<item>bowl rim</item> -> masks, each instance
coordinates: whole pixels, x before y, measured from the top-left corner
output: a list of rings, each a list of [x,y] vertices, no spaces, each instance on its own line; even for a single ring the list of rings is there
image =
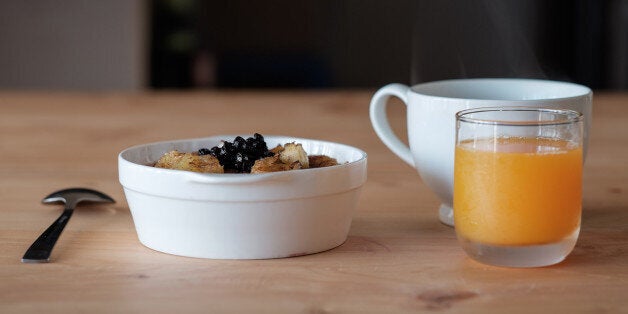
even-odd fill
[[[332,166],[325,167],[301,169],[294,171],[284,171],[254,174],[250,173],[202,173],[183,170],[160,168],[156,168],[150,165],[135,162],[128,159],[124,156],[127,152],[145,147],[163,144],[172,144],[199,141],[208,140],[228,140],[240,136],[246,138],[253,135],[231,134],[221,134],[205,137],[158,141],[134,145],[124,149],[118,154],[119,164],[125,163],[133,167],[137,167],[151,171],[174,174],[185,174],[190,180],[202,183],[246,183],[284,178],[290,176],[305,172],[309,173],[313,173],[354,166],[365,162],[369,155],[363,150],[353,146],[337,142],[330,141],[273,134],[263,135],[265,140],[270,139],[290,139],[284,143],[292,142],[301,143],[305,141],[320,144],[326,144],[343,147],[351,150],[355,152],[359,155],[358,159]]]

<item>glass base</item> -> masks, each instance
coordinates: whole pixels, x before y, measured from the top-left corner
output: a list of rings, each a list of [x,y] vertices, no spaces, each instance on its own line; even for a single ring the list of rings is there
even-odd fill
[[[449,226],[453,227],[454,225],[453,209],[452,207],[445,204],[441,204],[439,208],[439,218],[442,223]]]
[[[557,243],[539,245],[517,246],[493,245],[475,242],[466,239],[459,236],[459,240],[465,252],[473,259],[479,262],[496,266],[515,267],[539,267],[553,265],[562,261],[568,256],[575,246],[579,232],[579,227],[575,232]]]

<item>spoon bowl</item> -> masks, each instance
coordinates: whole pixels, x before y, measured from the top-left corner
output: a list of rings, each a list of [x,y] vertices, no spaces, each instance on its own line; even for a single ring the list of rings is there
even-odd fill
[[[87,201],[91,202],[108,203],[116,202],[111,197],[101,192],[84,188],[70,188],[55,192],[45,197],[42,201],[44,204],[61,202],[65,204],[65,208],[63,212],[57,220],[41,234],[39,238],[31,245],[22,258],[22,262],[27,263],[36,263],[49,262],[50,255],[55,244],[64,228],[71,217],[75,207],[81,202]]]
[[[105,194],[101,192],[95,190],[83,188],[70,188],[54,192],[47,196],[41,202],[45,204],[52,203],[57,203],[61,202],[66,204],[67,207],[75,207],[79,203],[84,201],[95,202],[106,202],[111,203],[115,202],[112,198]]]

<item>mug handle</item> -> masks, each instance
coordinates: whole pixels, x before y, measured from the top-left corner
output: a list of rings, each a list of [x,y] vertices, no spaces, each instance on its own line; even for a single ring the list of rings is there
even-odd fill
[[[399,98],[408,107],[408,93],[410,89],[407,85],[397,83],[393,83],[380,88],[374,95],[371,100],[370,107],[370,117],[373,128],[378,136],[386,146],[402,160],[412,167],[415,167],[414,161],[409,147],[402,142],[394,133],[388,121],[386,110],[388,99],[392,96]]]

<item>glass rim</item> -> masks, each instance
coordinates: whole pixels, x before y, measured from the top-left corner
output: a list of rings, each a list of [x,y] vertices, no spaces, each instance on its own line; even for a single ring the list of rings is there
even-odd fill
[[[579,122],[583,120],[583,115],[581,112],[569,109],[559,109],[536,107],[482,107],[478,108],[475,108],[463,110],[456,113],[456,121],[478,124],[498,125],[507,126],[535,126],[558,125],[570,124]],[[563,115],[563,117],[557,119],[541,121],[537,120],[530,120],[514,121],[491,119],[486,119],[469,117],[468,115],[477,113],[494,112],[516,112],[514,111],[530,112],[551,113],[559,115]]]

